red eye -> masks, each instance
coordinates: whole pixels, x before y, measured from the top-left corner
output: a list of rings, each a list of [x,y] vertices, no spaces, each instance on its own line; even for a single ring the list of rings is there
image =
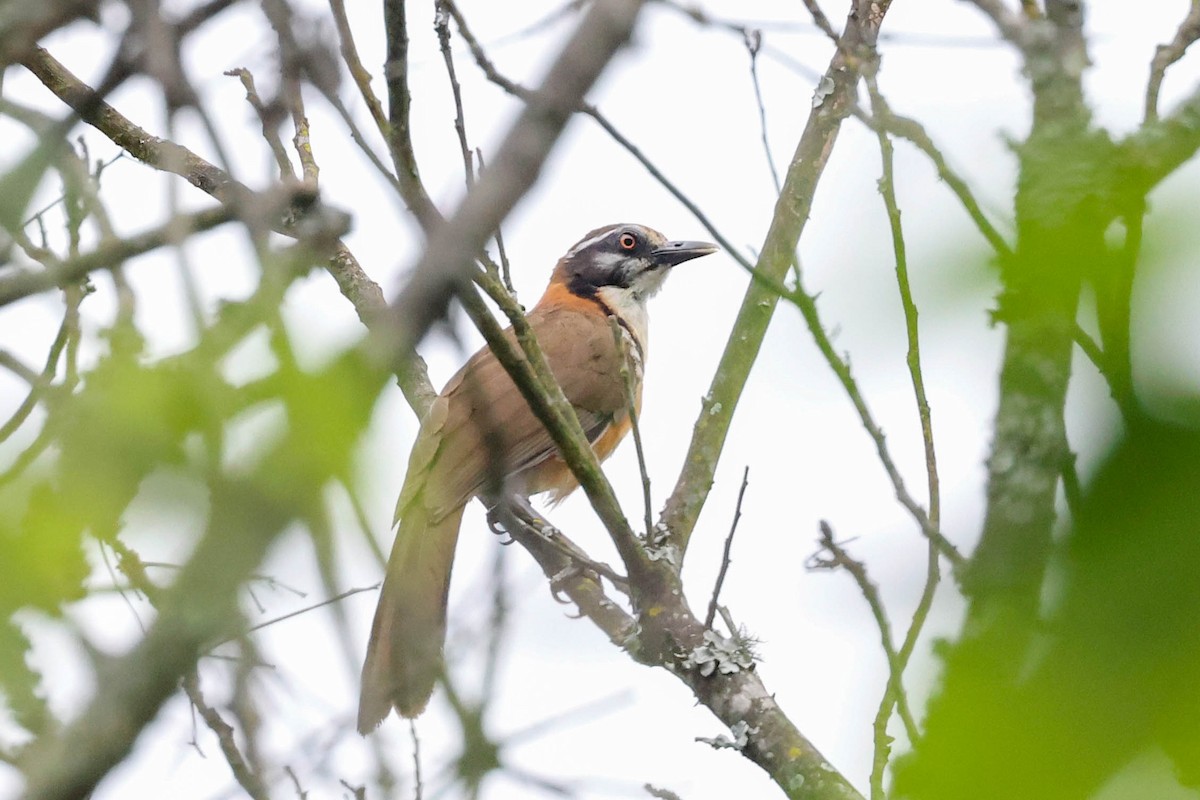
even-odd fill
[[[621,248],[628,251],[634,250],[638,243],[637,237],[631,233],[626,232],[621,235],[618,241]]]

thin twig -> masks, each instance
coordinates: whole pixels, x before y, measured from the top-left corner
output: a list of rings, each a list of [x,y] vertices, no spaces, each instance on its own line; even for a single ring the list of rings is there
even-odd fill
[[[1187,50],[1200,36],[1200,0],[1191,0],[1190,10],[1180,24],[1171,42],[1157,47],[1151,63],[1149,79],[1146,92],[1144,107],[1144,123],[1156,122],[1158,118],[1158,100],[1161,87],[1167,69],[1183,57]]]
[[[966,181],[951,167],[924,127],[916,120],[893,113],[886,103],[873,113],[869,113],[856,104],[852,108],[853,115],[877,133],[882,130],[909,141],[930,159],[938,173],[939,178],[951,189],[981,233],[1002,260],[1012,258],[1012,248],[984,213]]]
[[[609,320],[620,365],[620,372],[625,394],[626,408],[629,415],[638,463],[643,495],[644,507],[645,537],[651,537],[653,529],[653,516],[651,490],[651,483],[648,473],[639,422],[640,388],[635,391],[634,378],[630,369],[630,360],[631,356],[626,333],[615,316],[610,316]]]
[[[816,0],[803,0],[805,6],[813,20],[814,24],[832,41],[835,46],[841,47],[841,40],[839,36],[833,28],[828,18],[824,13]]]
[[[414,800],[422,800],[423,794],[423,788],[420,753],[420,741],[415,724],[415,720],[409,718],[409,728],[411,740],[413,744],[414,786]]]
[[[578,106],[578,112],[591,118],[619,145],[638,161],[640,165],[689,211],[723,249],[745,270],[757,279],[770,283],[769,279],[756,270],[753,263],[741,252],[739,247],[726,237],[692,199],[688,196],[657,167],[634,143],[621,133],[597,107],[583,100]],[[460,33],[470,49],[477,65],[487,79],[510,95],[526,102],[530,100],[532,91],[503,75],[491,60],[473,33],[453,0],[440,0],[454,19]],[[775,282],[776,294],[785,293],[782,285]]]
[[[43,383],[43,378],[39,373],[26,365],[10,352],[6,350],[0,350],[0,365],[21,378],[32,387],[37,387]]]
[[[31,390],[11,416],[0,427],[0,442],[6,441],[24,422],[36,406],[43,393],[49,388],[58,368],[62,353],[66,346],[70,334],[72,314],[66,312],[48,351],[38,383],[31,386]],[[38,452],[36,440],[18,457],[17,461],[0,479],[0,485],[4,485],[10,479],[20,472],[28,462],[29,454]],[[49,432],[44,429],[37,438],[46,444],[53,440]]]
[[[768,164],[776,194],[781,191],[781,182],[769,142],[765,108],[758,75],[757,64],[758,55],[762,44],[762,36],[761,31],[755,30],[746,34],[744,40],[750,59],[750,74],[759,116],[760,132],[764,153]]]
[[[435,28],[451,88],[455,107],[455,115],[454,126],[460,147],[466,184],[469,190],[474,183],[475,177],[475,167],[472,160],[472,151],[468,143],[465,125],[465,117],[462,100],[461,87],[457,78],[450,42],[449,12],[441,0],[435,1]]]
[[[41,272],[24,272],[0,278],[0,306],[6,305],[22,298],[59,286],[64,286],[81,280],[94,270],[111,269],[123,261],[170,244],[174,241],[181,226],[193,233],[209,230],[234,219],[234,212],[230,207],[222,205],[205,211],[181,216],[144,233],[124,238],[103,242],[90,252],[60,262]]]
[[[250,201],[258,196],[223,170],[176,143],[158,138],[134,123],[98,97],[98,93],[80,80],[42,48],[37,48],[23,63],[49,90],[74,109],[81,119],[91,125],[135,158],[157,169],[179,175],[196,187],[223,202],[235,205],[242,216],[246,215]],[[344,295],[352,302],[359,317],[368,328],[375,325],[386,305],[381,289],[366,273],[348,248],[339,241],[325,265]],[[427,409],[436,393],[430,384],[424,360],[414,353],[396,372],[400,386],[407,400],[416,408]],[[296,194],[296,202],[284,219],[270,218],[265,223],[280,234],[297,237],[295,223],[302,219],[312,202],[310,192]]]
[[[807,222],[816,189],[833,148],[841,123],[854,99],[859,76],[858,65],[848,60],[844,54],[863,45],[872,45],[889,6],[886,2],[855,2],[846,24],[846,47],[837,49],[825,74],[833,90],[816,101],[793,156],[754,270],[775,283],[782,281],[795,259],[796,246]],[[731,421],[777,305],[778,296],[756,280],[748,288],[693,431],[684,466],[660,518],[682,556],[685,552],[700,511],[706,501]]]
[[[502,645],[507,637],[507,626],[510,609],[509,590],[505,570],[507,548],[497,547],[494,551],[491,575],[492,590],[491,612],[488,627],[487,645],[484,661],[484,673],[481,682],[481,695],[485,698],[492,698],[495,694]]]
[[[217,737],[220,748],[238,783],[253,800],[269,800],[269,795],[259,776],[251,769],[241,753],[234,739],[234,730],[221,716],[219,712],[207,703],[201,692],[196,674],[194,672],[184,677],[182,684],[184,691],[192,705],[200,714],[205,723]]]
[[[597,0],[556,58],[543,83],[502,140],[490,169],[482,176],[447,223],[435,228],[424,252],[402,292],[391,305],[386,326],[373,338],[381,350],[399,362],[434,321],[441,318],[452,296],[467,285],[477,256],[520,197],[533,186],[550,152],[578,103],[631,33],[641,2],[637,0]],[[399,126],[393,113],[393,139],[397,138]],[[385,9],[402,4],[397,0],[387,0]]]
[[[307,613],[316,609],[338,603],[351,596],[361,593],[377,590],[381,584],[377,583],[369,586],[351,588],[331,597],[285,614],[272,618],[248,627],[239,633],[228,637],[213,645],[214,648],[243,637],[249,634],[287,620]]]
[[[884,435],[862,395],[847,359],[837,353],[821,320],[816,305],[816,297],[805,290],[799,280],[799,269],[797,268],[797,283],[790,298],[800,311],[823,357],[833,370],[855,408],[861,423],[874,443],[878,457],[892,485],[896,498],[916,521],[925,535],[951,563],[956,570],[965,565],[965,559],[955,546],[945,538],[939,529],[933,525],[927,512],[909,491],[892,457]]]
[[[1077,324],[1073,333],[1074,340],[1076,344],[1088,359],[1108,381],[1107,360],[1101,346],[1087,331]]]
[[[344,0],[330,0],[330,6],[338,33],[341,53],[349,71],[374,121],[379,132],[386,142],[390,139],[390,125],[384,113],[381,102],[371,87],[372,76],[363,66],[359,57],[346,11]]]
[[[246,92],[246,98],[260,119],[261,131],[271,150],[279,170],[280,179],[295,179],[295,172],[277,129],[279,108],[274,107],[268,108],[263,102],[257,90],[252,73],[246,68],[234,68],[224,72],[225,75],[239,78]]]
[[[711,629],[717,612],[719,596],[731,562],[731,545],[741,517],[743,500],[748,484],[748,464],[744,469],[743,477],[737,498],[733,519],[725,541],[720,568],[716,579],[705,620],[705,627]],[[730,634],[736,634],[736,631],[731,630]]]
[[[892,235],[897,283],[904,313],[908,350],[906,359],[918,412],[925,452],[930,526],[940,528],[940,491],[931,412],[925,390],[920,353],[918,313],[909,282],[906,247],[896,194],[894,170],[894,151],[887,131],[877,130],[877,136],[881,155],[882,171],[879,187],[887,212]],[[904,645],[895,657],[896,669],[891,672],[874,721],[874,755],[870,781],[872,797],[881,800],[884,796],[884,774],[890,758],[891,742],[887,729],[892,710],[905,696],[903,673],[907,666],[908,657],[923,627],[940,579],[939,549],[931,538],[928,543],[927,574],[923,592],[906,634]],[[868,73],[866,80],[874,116],[886,115],[887,105],[880,91],[874,74]]]
[[[808,569],[843,569],[851,575],[868,605],[877,625],[891,675],[899,677],[903,672],[893,642],[890,622],[877,588],[868,575],[864,564],[850,556],[843,546],[835,540],[831,526],[827,521],[821,520],[819,544],[829,557],[822,556],[818,553],[809,558]],[[897,697],[897,705],[900,717],[911,741],[917,741],[918,734],[916,724],[902,692]]]
[[[504,243],[501,225],[497,226],[495,234],[498,255],[500,262],[500,273],[505,287],[515,299],[517,295],[512,281],[510,264]],[[481,148],[475,148],[475,155],[478,173],[482,173],[486,166]]]
[[[409,210],[426,233],[442,222],[442,216],[427,193],[421,180],[411,136],[410,113],[412,99],[408,84],[408,40],[405,0],[384,0],[384,29],[387,45],[385,72],[388,94],[388,144],[395,167],[399,190]]]
[[[283,769],[290,779],[296,792],[297,800],[307,800],[308,792],[303,789],[298,777],[293,768],[289,765],[285,765]]]

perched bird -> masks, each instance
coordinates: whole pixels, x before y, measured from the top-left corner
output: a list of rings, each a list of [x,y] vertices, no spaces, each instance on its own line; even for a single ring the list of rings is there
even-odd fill
[[[484,347],[449,381],[422,421],[395,513],[398,528],[373,623],[363,670],[357,727],[364,735],[379,726],[394,706],[403,717],[415,717],[424,710],[441,670],[449,581],[463,510],[471,498],[503,478],[504,491],[526,497],[545,491],[558,501],[579,486],[548,434],[491,350]],[[636,402],[640,407],[642,370],[648,344],[646,301],[658,291],[672,266],[717,251],[715,244],[670,240],[644,225],[621,224],[595,229],[570,249],[557,263],[545,293],[527,317],[547,360],[600,460],[608,457],[630,428],[621,358],[625,356]],[[619,348],[609,318],[616,318],[626,341]]]

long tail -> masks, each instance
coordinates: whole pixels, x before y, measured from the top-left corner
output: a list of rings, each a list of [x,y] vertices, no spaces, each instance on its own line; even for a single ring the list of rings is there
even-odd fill
[[[452,564],[463,511],[461,507],[434,523],[428,523],[428,513],[419,502],[413,504],[399,525],[374,619],[362,672],[360,701],[357,725],[359,732],[365,735],[376,728],[395,707],[403,717],[411,718],[420,714],[427,704],[442,668],[442,653],[445,636],[447,598]]]

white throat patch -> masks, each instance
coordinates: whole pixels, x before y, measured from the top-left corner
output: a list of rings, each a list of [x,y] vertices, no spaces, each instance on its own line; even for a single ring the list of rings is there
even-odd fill
[[[635,340],[633,348],[635,359],[639,354],[642,358],[646,357],[648,350],[648,317],[645,304],[645,296],[633,288],[624,288],[616,286],[599,287],[596,294],[604,303],[624,324],[626,330],[632,333]]]

